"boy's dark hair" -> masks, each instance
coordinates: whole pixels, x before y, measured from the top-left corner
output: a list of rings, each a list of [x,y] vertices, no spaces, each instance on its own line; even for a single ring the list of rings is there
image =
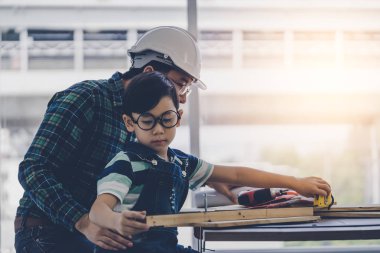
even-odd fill
[[[143,113],[148,111],[155,107],[163,97],[167,96],[171,98],[176,109],[179,110],[179,102],[177,94],[176,89],[170,80],[163,74],[154,70],[153,72],[145,72],[138,75],[132,78],[124,94],[123,99],[123,111],[126,115],[131,116],[132,112],[137,113]]]

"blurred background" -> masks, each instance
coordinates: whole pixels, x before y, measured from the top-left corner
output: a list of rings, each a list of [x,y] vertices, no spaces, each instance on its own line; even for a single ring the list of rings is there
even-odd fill
[[[380,203],[380,136],[380,0],[197,0],[198,38],[203,59],[201,79],[209,86],[208,90],[193,93],[188,104],[184,106],[186,123],[179,128],[177,137],[172,146],[188,152],[193,151],[190,143],[199,143],[197,150],[202,158],[212,163],[239,164],[296,176],[314,175],[323,177],[330,182],[339,205],[360,205]],[[107,79],[116,71],[125,72],[131,65],[126,52],[147,29],[162,25],[173,25],[188,28],[188,0],[137,1],[123,0],[64,0],[48,1],[0,0],[0,191],[1,201],[0,252],[13,252],[13,220],[22,190],[17,179],[18,167],[42,119],[49,98],[56,92],[84,79]],[[207,248],[276,248],[315,245],[319,243],[219,243],[208,243]],[[180,239],[183,244],[192,244],[192,233],[190,229],[182,229]],[[194,126],[192,119],[200,118],[198,133],[189,138]],[[362,243],[380,245],[379,239]],[[324,245],[335,245],[335,242],[318,242]]]

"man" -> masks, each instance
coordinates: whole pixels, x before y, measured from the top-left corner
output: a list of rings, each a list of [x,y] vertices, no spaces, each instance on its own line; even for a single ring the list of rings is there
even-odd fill
[[[158,27],[145,33],[128,52],[132,59],[132,67],[124,74],[117,72],[109,80],[89,80],[78,83],[54,95],[49,104],[43,120],[31,145],[19,167],[19,181],[25,190],[17,211],[15,222],[15,247],[17,252],[91,252],[92,247],[87,247],[86,240],[77,240],[81,236],[106,249],[124,249],[131,246],[131,241],[110,230],[99,227],[89,221],[88,212],[96,196],[96,184],[97,176],[114,155],[125,148],[126,141],[135,138],[127,132],[122,122],[122,95],[131,78],[141,72],[155,70],[164,73],[176,86],[180,102],[185,104],[192,85],[206,90],[206,86],[200,81],[200,55],[197,43],[187,31],[176,27]],[[135,227],[135,232],[144,231],[146,227],[141,223]],[[225,184],[220,186],[221,191],[232,196]]]

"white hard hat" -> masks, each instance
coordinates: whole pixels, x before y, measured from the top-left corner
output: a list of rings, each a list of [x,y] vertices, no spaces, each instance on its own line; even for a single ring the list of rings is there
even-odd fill
[[[195,79],[194,85],[202,89],[207,89],[206,85],[200,80],[201,58],[197,43],[191,35],[185,30],[177,27],[167,26],[163,26],[154,28],[144,33],[132,48],[127,53],[133,58],[133,67],[138,68],[142,67],[153,60],[181,69]]]

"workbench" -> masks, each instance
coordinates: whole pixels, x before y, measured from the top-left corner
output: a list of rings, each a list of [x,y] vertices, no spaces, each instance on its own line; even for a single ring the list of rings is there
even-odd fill
[[[209,241],[309,241],[332,240],[357,240],[380,239],[380,218],[324,218],[317,222],[303,223],[281,224],[259,225],[241,227],[225,228],[194,228],[194,235],[198,242],[198,251],[204,252],[206,242]]]

